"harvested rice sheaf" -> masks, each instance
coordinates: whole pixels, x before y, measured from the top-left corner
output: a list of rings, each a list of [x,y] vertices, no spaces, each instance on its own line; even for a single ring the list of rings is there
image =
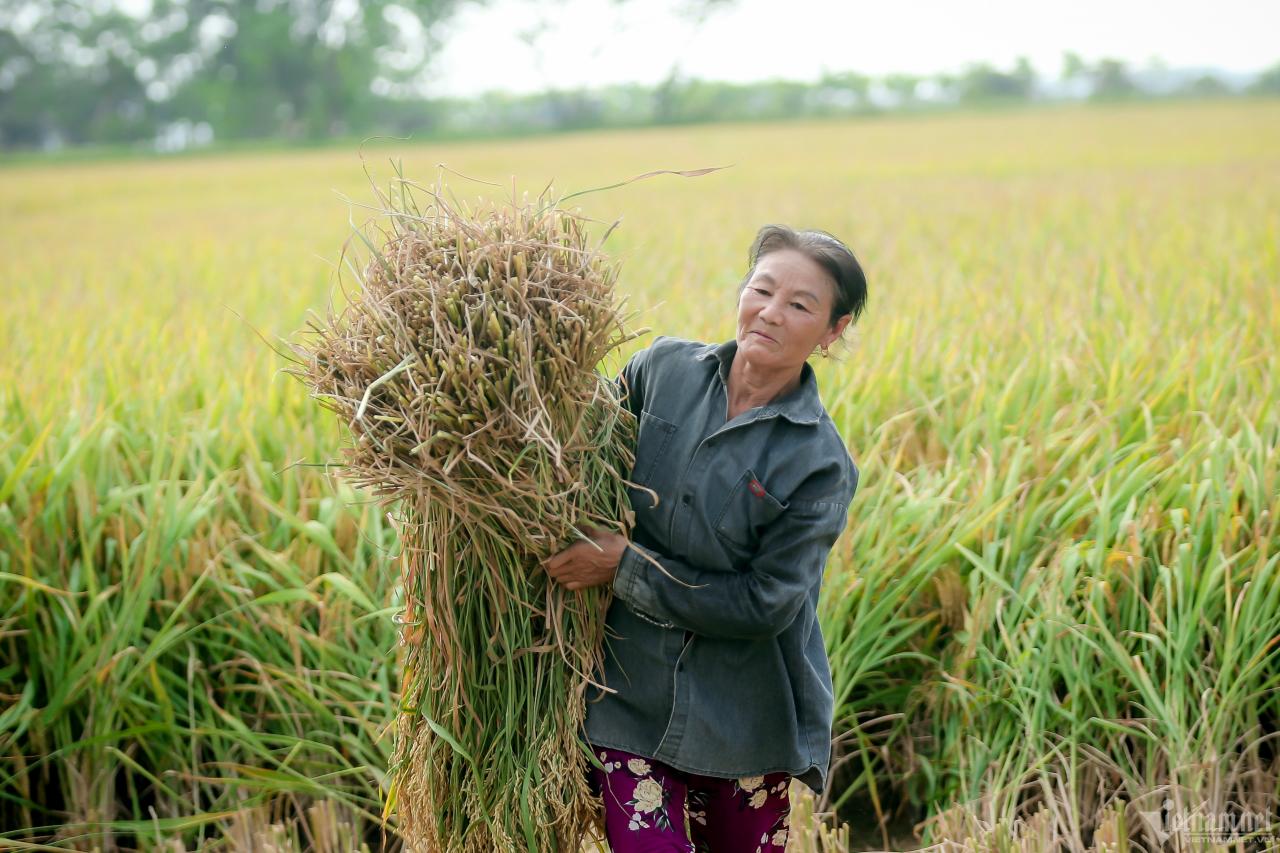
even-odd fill
[[[308,322],[313,339],[292,346],[306,367],[291,369],[351,431],[341,476],[399,508],[405,601],[400,638],[404,658],[401,699],[384,816],[396,811],[407,849],[434,851],[576,850],[598,815],[586,782],[589,755],[579,739],[587,687],[599,670],[609,585],[570,592],[551,580],[538,562],[573,543],[587,524],[629,535],[632,521],[627,492],[637,425],[610,379],[596,370],[604,355],[630,339],[614,289],[618,267],[589,243],[583,218],[545,199],[480,204],[474,212],[446,202],[438,186],[420,211],[411,183],[402,179],[382,200],[391,227],[378,244],[358,232],[372,253],[361,275],[361,290],[322,322]]]

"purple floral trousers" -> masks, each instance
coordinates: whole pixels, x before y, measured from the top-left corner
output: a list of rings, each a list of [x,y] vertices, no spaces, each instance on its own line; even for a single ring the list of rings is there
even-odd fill
[[[723,779],[680,771],[650,758],[610,748],[597,748],[597,756],[606,769],[590,768],[592,790],[598,795],[603,795],[606,837],[612,853],[784,853],[790,824],[789,775],[785,771],[735,779]]]

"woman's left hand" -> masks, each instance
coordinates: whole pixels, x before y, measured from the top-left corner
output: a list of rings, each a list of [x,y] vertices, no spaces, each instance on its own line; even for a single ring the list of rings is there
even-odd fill
[[[583,525],[583,529],[595,544],[590,541],[579,541],[545,560],[543,564],[552,578],[569,590],[576,590],[612,582],[616,574],[618,564],[628,544],[626,537],[614,532]]]

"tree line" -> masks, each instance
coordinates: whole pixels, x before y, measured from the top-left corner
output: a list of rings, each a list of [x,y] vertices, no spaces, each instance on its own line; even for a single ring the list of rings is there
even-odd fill
[[[970,105],[1025,103],[1063,98],[1113,99],[1178,96],[1280,95],[1280,62],[1241,89],[1208,73],[1155,92],[1119,59],[1103,59],[1091,64],[1068,52],[1057,79],[1041,79],[1025,57],[1006,70],[978,62],[955,74],[870,76],[851,71],[827,73],[815,82],[779,81],[732,83],[684,78],[676,67],[660,84],[550,90],[530,95],[491,93],[471,98],[425,98],[415,94],[440,44],[439,26],[467,4],[484,5],[484,0],[152,0],[142,16],[123,11],[118,3],[77,0],[0,0],[0,149],[45,149],[79,145],[136,145],[169,149],[226,141],[276,139],[299,142],[371,135],[460,136],[729,120],[824,116]],[[683,12],[698,19],[733,0],[686,0]]]

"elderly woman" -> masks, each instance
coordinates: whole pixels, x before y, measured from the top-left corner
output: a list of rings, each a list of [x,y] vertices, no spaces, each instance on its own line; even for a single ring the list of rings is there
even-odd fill
[[[662,336],[630,359],[619,377],[639,424],[631,499],[636,516],[633,540],[601,529],[545,561],[549,575],[570,591],[611,582],[614,596],[608,615],[603,682],[612,690],[588,701],[585,738],[602,767],[592,769],[592,788],[604,796],[607,839],[613,851],[783,851],[789,829],[789,780],[794,777],[821,794],[829,765],[833,712],[832,682],[816,608],[827,555],[845,526],[859,473],[821,400],[809,356],[827,350],[865,307],[867,282],[851,249],[825,232],[768,225],[759,231],[750,249],[750,269],[739,286],[736,338],[716,345]]]

